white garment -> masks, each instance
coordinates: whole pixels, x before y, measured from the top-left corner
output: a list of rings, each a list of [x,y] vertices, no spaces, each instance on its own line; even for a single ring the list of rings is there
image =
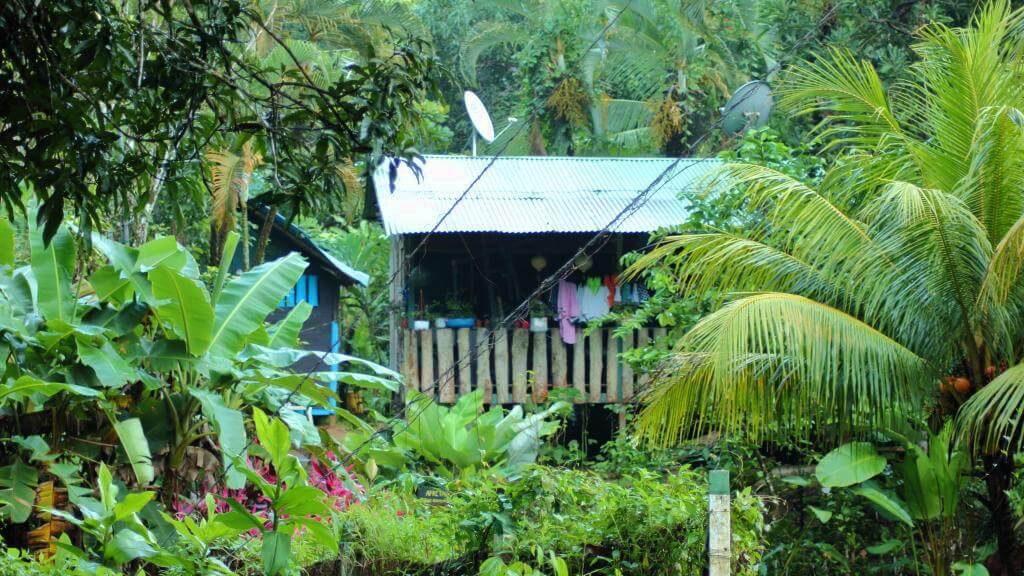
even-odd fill
[[[596,293],[592,291],[584,284],[580,284],[577,289],[580,311],[578,319],[585,322],[599,318],[610,312],[608,301],[609,292],[608,288],[602,285]]]

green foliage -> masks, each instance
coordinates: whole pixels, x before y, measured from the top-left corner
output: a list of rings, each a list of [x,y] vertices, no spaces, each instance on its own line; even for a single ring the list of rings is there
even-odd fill
[[[699,574],[704,566],[706,529],[706,487],[698,474],[683,470],[663,478],[650,474],[629,475],[612,482],[590,472],[530,467],[513,483],[477,476],[448,484],[447,505],[430,505],[431,500],[402,499],[393,494],[379,494],[341,514],[348,535],[347,542],[355,563],[378,574],[418,574],[439,568],[474,573],[511,574],[659,574],[666,573]],[[734,565],[737,574],[755,574],[761,551],[762,509],[759,501],[746,492],[736,494],[733,511]]]

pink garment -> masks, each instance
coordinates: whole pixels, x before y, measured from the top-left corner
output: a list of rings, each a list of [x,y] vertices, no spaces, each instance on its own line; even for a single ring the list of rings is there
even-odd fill
[[[558,285],[557,304],[557,320],[559,321],[561,337],[564,343],[569,344],[575,344],[577,340],[575,327],[572,322],[572,319],[579,316],[580,312],[580,305],[577,296],[577,288],[575,284],[564,280],[560,280]]]

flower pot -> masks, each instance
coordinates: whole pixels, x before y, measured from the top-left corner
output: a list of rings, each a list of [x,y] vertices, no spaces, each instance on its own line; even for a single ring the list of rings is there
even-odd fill
[[[439,329],[448,327],[447,326],[447,319],[445,318],[435,318],[434,321],[434,327]]]
[[[469,328],[473,327],[475,323],[475,319],[471,317],[467,317],[463,318],[451,318],[447,319],[447,328]]]
[[[430,330],[430,323],[428,320],[424,320],[414,320],[412,323],[413,330],[419,331]]]
[[[548,332],[548,317],[531,317],[530,320],[529,330],[532,332]]]

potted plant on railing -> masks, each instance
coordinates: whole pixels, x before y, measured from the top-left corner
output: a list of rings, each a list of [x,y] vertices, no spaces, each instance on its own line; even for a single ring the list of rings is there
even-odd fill
[[[446,302],[446,306],[448,313],[447,326],[450,328],[470,328],[474,326],[476,322],[471,306],[465,301],[453,296],[448,298]]]
[[[532,332],[548,332],[548,320],[552,313],[550,307],[543,301],[538,299],[531,302],[530,309],[530,315],[529,330]]]

